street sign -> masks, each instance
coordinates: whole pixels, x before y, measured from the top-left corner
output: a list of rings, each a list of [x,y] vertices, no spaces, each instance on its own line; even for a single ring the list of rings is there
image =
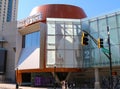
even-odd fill
[[[109,53],[109,50],[105,48],[102,48],[102,51],[106,53]]]

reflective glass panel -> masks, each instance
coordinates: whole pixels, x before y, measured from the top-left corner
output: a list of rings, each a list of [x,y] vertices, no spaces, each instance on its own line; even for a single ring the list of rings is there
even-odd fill
[[[117,22],[119,28],[120,26],[120,14],[118,15],[117,16]]]
[[[73,49],[73,36],[65,36],[65,41],[64,39],[65,45],[65,49]]]
[[[90,22],[90,31],[91,33],[96,32],[98,32],[97,23],[97,21],[94,21]]]
[[[111,46],[111,51],[112,55],[110,56],[112,56],[112,60],[113,62],[117,61],[120,62],[120,56],[119,52],[120,54],[119,49],[119,45],[114,45],[116,46]]]
[[[74,29],[73,27],[74,31],[73,29],[74,33],[74,35],[80,35],[81,29],[80,31],[81,27],[80,29],[79,25],[73,25]]]
[[[80,44],[80,38],[81,40],[80,36],[74,36],[73,41],[73,49],[81,49],[79,48]]]
[[[56,55],[54,50],[48,50],[47,53],[47,65],[54,65],[55,63],[55,55]]]
[[[87,21],[83,21],[82,23],[81,21],[82,29],[83,30],[88,30],[89,28],[89,22]]]
[[[107,31],[106,28],[107,30],[106,18],[102,19],[99,19],[98,21],[99,31],[105,31],[103,30]]]
[[[64,24],[57,24],[59,23],[55,24],[55,31],[56,35],[64,35],[64,31],[65,29]]]
[[[98,65],[100,61],[100,56],[99,49],[98,48],[95,48],[91,49],[91,54],[92,60],[94,64]]]
[[[109,17],[108,18],[108,26],[111,28],[116,28],[117,26],[116,21],[116,17],[115,16],[111,16]]]
[[[48,30],[48,34],[53,35],[55,34],[55,24],[48,24],[48,29],[51,29],[49,30]]]
[[[30,34],[25,35],[25,48],[28,47],[40,47],[40,30],[39,32],[35,32]]]
[[[64,49],[66,38],[65,40],[64,36],[56,35],[56,44],[55,42],[56,46],[56,49]]]
[[[73,61],[73,58],[76,59],[74,55],[72,54],[74,54],[73,50],[65,50],[65,60],[64,61],[65,67],[72,67],[76,64],[76,60]]]
[[[56,50],[56,66],[59,67],[64,67],[64,59],[65,55],[63,54],[65,54],[64,51],[65,50]]]
[[[114,44],[118,44],[118,33],[116,29],[112,29],[111,31],[110,29],[110,38],[111,40],[110,41],[112,45]]]
[[[55,36],[47,36],[47,49],[55,49]]]

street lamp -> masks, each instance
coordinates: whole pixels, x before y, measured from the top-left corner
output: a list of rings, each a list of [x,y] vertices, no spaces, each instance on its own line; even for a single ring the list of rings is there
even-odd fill
[[[56,89],[56,65],[54,65],[54,79],[55,77],[54,85],[54,89]]]
[[[113,87],[112,76],[112,61],[111,54],[111,50],[110,37],[109,27],[107,25],[107,28],[108,40],[109,51],[109,55],[110,67],[110,84],[109,82],[110,89],[114,88]]]

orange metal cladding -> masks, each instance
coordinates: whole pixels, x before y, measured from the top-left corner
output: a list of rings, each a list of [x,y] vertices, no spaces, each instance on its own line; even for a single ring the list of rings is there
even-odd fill
[[[86,16],[86,15],[82,8],[76,6],[63,4],[46,4],[48,5],[44,5],[33,8],[33,9],[30,14],[30,16],[34,15],[38,13],[41,13],[42,15],[42,19],[39,21],[35,22],[35,23],[39,22],[43,22],[46,23],[46,18],[65,18],[74,19],[78,19],[85,18]],[[37,69],[21,70],[17,70],[16,72],[18,76],[17,77],[17,81],[21,83],[22,81],[22,77],[21,79],[22,73],[31,72],[54,72],[54,68],[46,68],[45,64],[47,63],[44,61],[44,68],[42,69]],[[56,72],[78,72],[82,70],[78,68],[56,68]],[[44,55],[45,57],[45,61],[46,59],[46,54]],[[35,24],[33,23],[29,25]],[[45,52],[47,51],[45,50],[44,50]]]
[[[63,18],[78,19],[85,18],[86,16],[86,15],[82,8],[76,6],[63,4],[50,4],[46,5],[40,6],[33,8],[33,9],[30,14],[30,16],[34,15],[38,13],[41,13],[42,14],[42,18],[41,22],[46,22],[46,18]]]

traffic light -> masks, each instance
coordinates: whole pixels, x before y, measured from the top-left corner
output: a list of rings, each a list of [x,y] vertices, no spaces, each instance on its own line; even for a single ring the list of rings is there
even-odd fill
[[[97,40],[98,44],[98,48],[103,48],[104,47],[103,44],[103,39],[102,38],[98,38],[98,42]]]
[[[88,45],[88,39],[89,41],[88,37],[88,34],[84,32],[82,32],[81,43],[83,45]]]

